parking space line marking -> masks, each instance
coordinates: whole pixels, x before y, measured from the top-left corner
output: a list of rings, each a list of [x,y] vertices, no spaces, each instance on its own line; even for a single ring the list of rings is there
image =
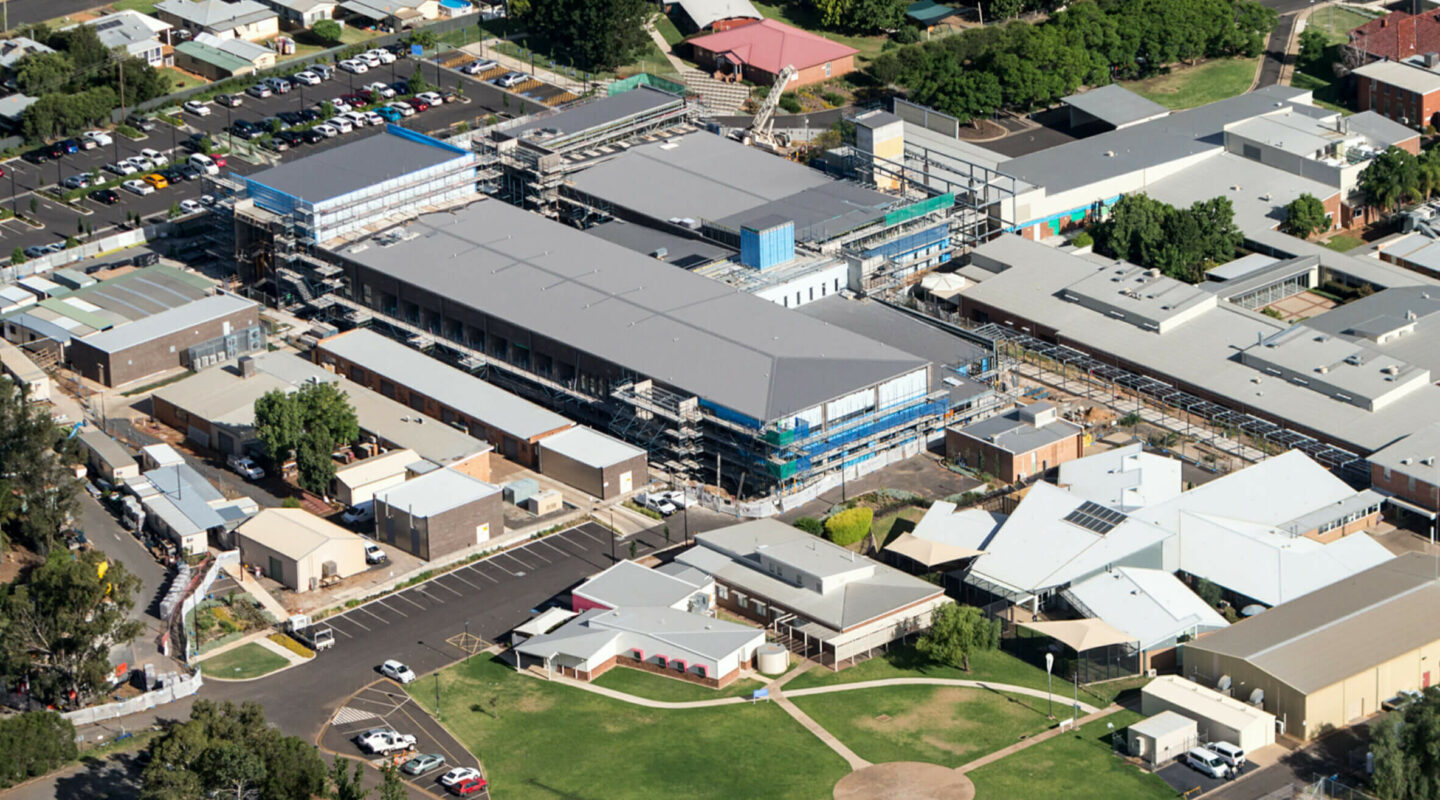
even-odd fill
[[[382,600],[377,600],[376,603],[383,606],[388,609],[396,613],[401,615],[403,617],[408,618],[408,614],[402,612],[386,603]]]
[[[519,577],[515,573],[510,571],[492,559],[486,561],[487,565],[493,566],[500,569],[513,577]]]
[[[592,551],[580,542],[566,538],[561,538],[559,541],[572,548],[580,554],[588,554]],[[601,552],[598,548],[595,552]],[[562,550],[561,552],[566,552]]]
[[[410,599],[408,596],[408,592],[401,592],[393,596],[397,598],[405,600],[423,611],[427,609],[423,606]]]
[[[459,575],[457,570],[442,577],[452,577],[480,592],[481,587],[466,580]]]
[[[467,568],[493,583],[499,583],[498,579],[493,578],[479,569],[478,565],[473,565]]]
[[[537,543],[548,547],[558,553],[562,556],[567,558],[571,556],[571,555],[549,543],[548,541],[542,539],[537,541]]]
[[[519,564],[527,571],[534,569],[532,567],[515,556],[510,552],[501,553]]]
[[[416,590],[428,599],[439,604],[444,604],[444,601],[430,593],[425,591],[423,586]]]
[[[349,615],[343,615],[345,616],[336,617],[334,621],[344,621],[355,625],[367,631],[371,630],[370,628],[358,622]]]
[[[572,531],[588,538],[598,544],[604,545],[603,541],[583,530],[583,526],[578,526],[575,528],[569,529]]]
[[[377,620],[384,624],[390,624],[390,621],[386,620],[370,611],[366,608],[362,606],[358,609],[364,612],[371,616]]]
[[[548,564],[553,562],[549,559],[532,550],[528,544],[520,549],[524,550],[527,555],[533,556],[543,561]]]
[[[453,593],[457,596],[462,596],[464,594],[445,585],[438,578],[430,583],[445,589]],[[440,576],[442,578],[448,576]]]
[[[336,628],[332,625],[331,628],[334,632],[339,633],[347,638],[354,638],[352,635],[346,632],[342,629]]]

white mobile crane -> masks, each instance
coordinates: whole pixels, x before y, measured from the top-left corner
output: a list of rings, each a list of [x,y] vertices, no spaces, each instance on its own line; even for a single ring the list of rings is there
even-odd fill
[[[749,139],[762,148],[778,152],[783,151],[785,143],[779,142],[773,131],[774,115],[785,89],[798,75],[798,70],[792,65],[785,65],[760,107],[745,134],[745,138]]]

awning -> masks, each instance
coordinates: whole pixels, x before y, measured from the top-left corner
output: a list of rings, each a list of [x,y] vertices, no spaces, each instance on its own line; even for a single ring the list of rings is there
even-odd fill
[[[963,291],[968,282],[964,277],[954,273],[933,273],[923,277],[921,281],[922,288],[933,295],[948,298]]]
[[[1436,512],[1419,505],[1404,500],[1394,495],[1386,495],[1385,500],[1391,504],[1431,520],[1436,519]]]
[[[1015,623],[1019,626],[1036,632],[1059,641],[1078,653],[1101,647],[1118,644],[1136,643],[1137,639],[1131,635],[1119,630],[1099,619],[1089,618],[1085,619],[1045,622]]]
[[[982,555],[984,551],[952,545],[916,537],[908,533],[902,533],[886,546],[884,550],[905,556],[927,567],[932,567],[942,564]]]

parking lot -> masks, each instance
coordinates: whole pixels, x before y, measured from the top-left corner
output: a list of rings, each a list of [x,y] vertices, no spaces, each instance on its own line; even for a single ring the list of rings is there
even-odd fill
[[[1219,779],[1205,774],[1178,760],[1158,770],[1154,773],[1178,792],[1193,797],[1205,794],[1229,784],[1234,778]],[[1247,774],[1256,768],[1248,763],[1239,774]]]
[[[162,120],[139,141],[112,132],[112,143],[37,164],[17,158],[4,162],[0,186],[0,205],[38,219],[43,226],[40,230],[13,218],[0,223],[0,258],[16,248],[63,243],[67,237],[80,235],[81,220],[95,235],[126,223],[133,214],[146,218],[165,214],[176,203],[202,195],[201,181],[186,181],[142,196],[118,187],[119,202],[109,206],[84,196],[68,206],[33,194],[35,190],[50,187],[71,176],[98,171],[107,181],[117,176],[103,170],[104,165],[138,155],[145,147],[158,150],[174,159],[177,146],[195,132],[205,132],[217,138],[232,122],[243,119],[256,122],[284,111],[298,110],[346,94],[369,83],[406,80],[417,68],[441,91],[455,91],[458,85],[463,94],[490,97],[494,89],[461,72],[403,58],[362,75],[338,71],[332,79],[314,87],[299,86],[288,93],[259,99],[245,94],[241,107],[230,109],[209,102],[210,115],[201,117],[185,111],[179,114],[185,126],[177,129]],[[381,132],[381,127],[367,127],[312,145],[302,145],[279,154],[263,150],[263,158],[247,155],[251,148],[242,142],[223,171],[246,175],[268,168],[271,162],[297,158]],[[461,122],[472,124],[488,116],[505,112],[467,97],[465,101],[445,104],[402,120],[403,127],[427,133],[443,131]],[[182,162],[188,151],[178,148]]]

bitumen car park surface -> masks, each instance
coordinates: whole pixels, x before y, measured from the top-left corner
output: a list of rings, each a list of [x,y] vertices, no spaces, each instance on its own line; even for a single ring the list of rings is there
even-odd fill
[[[79,235],[78,221],[83,220],[96,235],[128,222],[130,215],[163,216],[174,205],[205,193],[200,180],[185,181],[143,196],[117,186],[118,202],[109,206],[90,199],[88,189],[71,207],[34,194],[35,190],[50,187],[74,175],[98,171],[106,181],[118,176],[103,169],[104,165],[137,155],[145,148],[157,149],[181,164],[190,152],[177,146],[198,131],[218,136],[233,122],[243,119],[256,122],[284,111],[297,110],[350,93],[368,83],[406,80],[417,67],[439,91],[454,91],[458,82],[471,95],[480,82],[455,70],[442,68],[433,63],[402,59],[360,75],[340,71],[318,86],[293,88],[289,93],[260,99],[245,94],[241,106],[231,110],[209,101],[210,115],[202,117],[184,110],[178,114],[185,126],[178,129],[161,120],[138,142],[111,131],[112,143],[38,164],[17,157],[0,164],[0,206],[38,219],[44,227],[38,230],[14,218],[0,222],[0,258],[16,248],[63,243],[67,237]],[[295,159],[381,132],[380,126],[369,126],[314,144],[304,144],[279,153],[252,146],[269,160],[259,163],[246,159],[247,144],[240,142],[222,172],[248,175],[268,168],[272,162]],[[424,133],[443,131],[463,121],[473,125],[478,119],[505,112],[471,99],[467,102],[450,102],[401,120],[401,126]],[[127,177],[139,179],[141,172]]]
[[[1197,797],[1227,785],[1234,779],[1230,778],[1215,778],[1203,773],[1183,762],[1183,757],[1158,770],[1154,773],[1179,793],[1189,797]],[[1246,773],[1255,768],[1247,766],[1241,774]]]

